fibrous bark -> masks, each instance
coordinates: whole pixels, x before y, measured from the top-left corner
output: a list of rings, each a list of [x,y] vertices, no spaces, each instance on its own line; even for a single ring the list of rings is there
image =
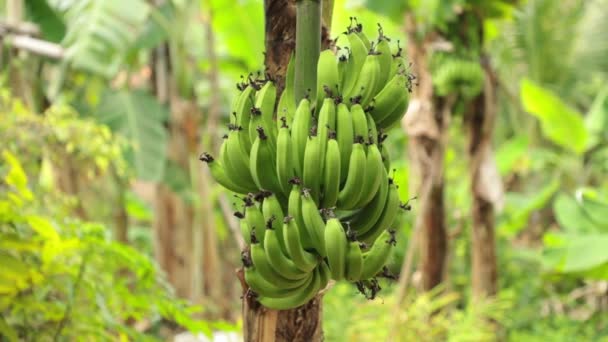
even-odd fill
[[[497,107],[496,98],[496,87],[489,64],[486,59],[482,59],[486,75],[483,92],[471,102],[466,117],[468,136],[469,171],[471,184],[472,201],[472,278],[473,298],[478,299],[497,294],[497,268],[495,234],[495,209],[502,205],[502,183],[496,167],[492,150],[492,136]]]
[[[410,139],[408,150],[412,174],[410,187],[412,194],[418,197],[418,213],[415,223],[415,230],[419,232],[422,281],[422,287],[426,290],[430,290],[441,282],[443,276],[447,245],[447,239],[445,223],[443,162],[444,158],[444,147],[451,108],[454,99],[435,96],[428,64],[429,54],[428,50],[432,39],[430,34],[422,39],[417,37],[415,20],[412,14],[406,14],[406,32],[408,36],[407,56],[412,65],[412,72],[417,78],[418,85],[414,88],[408,111],[403,122],[403,126]]]

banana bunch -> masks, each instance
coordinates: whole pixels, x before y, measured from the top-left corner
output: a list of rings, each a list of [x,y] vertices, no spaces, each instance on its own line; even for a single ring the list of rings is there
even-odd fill
[[[389,176],[390,157],[383,143],[386,137],[385,130],[400,121],[406,110],[412,77],[406,73],[400,51],[393,57],[387,38],[380,27],[378,39],[370,42],[357,24],[350,26],[344,38],[349,45],[339,49],[337,55],[328,50],[322,52],[318,61],[318,83],[316,91],[296,104],[293,95],[293,62],[287,68],[286,87],[277,103],[276,85],[267,77],[250,75],[236,86],[240,92],[233,102],[230,122],[217,158],[203,152],[200,159],[207,163],[215,180],[230,191],[241,195],[242,207],[234,214],[239,220],[240,230],[249,247],[244,253],[245,279],[250,288],[250,294],[266,307],[274,309],[290,309],[304,304],[313,298],[331,279],[354,282],[364,294],[367,288],[374,297],[379,288],[376,276],[387,275],[385,267],[395,243],[395,232],[401,225],[409,206],[400,201],[397,186]]]
[[[438,94],[444,96],[450,93],[459,93],[465,98],[472,98],[480,94],[482,90],[485,76],[483,69],[478,62],[467,60],[460,58],[451,57],[447,58],[442,58],[434,73],[433,84],[436,89]]]

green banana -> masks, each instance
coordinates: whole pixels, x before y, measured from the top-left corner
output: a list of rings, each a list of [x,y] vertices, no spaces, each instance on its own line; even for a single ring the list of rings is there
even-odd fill
[[[251,190],[240,185],[235,183],[226,173],[225,168],[208,153],[203,153],[199,158],[200,161],[206,162],[209,167],[211,174],[215,181],[230,191],[241,194],[247,194]]]
[[[256,94],[255,108],[260,111],[261,125],[268,134],[271,145],[274,150],[275,144],[275,140],[277,127],[274,121],[274,112],[276,100],[276,87],[273,81],[267,81]]]
[[[391,247],[395,246],[396,242],[394,237],[395,231],[393,230],[384,230],[376,241],[367,252],[363,253],[363,265],[360,277],[362,279],[368,279],[374,277],[383,267],[386,263],[391,253],[392,249]]]
[[[383,86],[387,83],[390,73],[393,59],[391,49],[389,43],[391,39],[385,36],[382,28],[380,24],[378,24],[378,35],[377,43],[375,48],[379,55],[380,72],[378,81],[377,85]],[[380,90],[381,89],[376,89],[376,92]]]
[[[289,296],[293,294],[293,288],[285,288],[278,286],[269,280],[263,277],[261,273],[257,269],[254,265],[250,267],[246,267],[244,272],[245,274],[245,280],[250,289],[259,295],[267,296],[271,296],[275,298],[284,298]],[[312,272],[308,277],[304,278],[302,283],[299,287],[303,286],[306,287],[312,280]]]
[[[368,204],[374,197],[381,185],[384,168],[382,161],[382,157],[377,145],[375,144],[369,145],[366,157],[365,176],[363,183],[359,185],[361,193],[359,200],[357,202],[356,207],[362,207]]]
[[[349,164],[349,173],[344,186],[338,196],[338,207],[345,210],[354,209],[359,200],[362,192],[361,189],[361,185],[363,184],[366,172],[366,156],[362,141],[360,140],[359,142],[354,144]]]
[[[291,185],[289,182],[294,176],[292,142],[288,127],[286,122],[287,118],[282,116],[281,120],[283,123],[279,131],[277,139],[277,165],[276,163],[278,181],[284,195],[288,195],[291,189]]]
[[[377,123],[383,120],[393,113],[397,107],[401,105],[400,103],[403,98],[409,97],[406,86],[408,80],[407,76],[402,73],[398,73],[383,87],[373,99],[370,108],[370,114]]]
[[[321,137],[315,134],[313,126],[312,130],[313,135],[311,135],[306,143],[306,148],[304,156],[304,162],[302,176],[303,187],[309,189],[311,195],[315,202],[318,202],[320,191],[320,182],[323,176],[321,167],[322,163],[321,155],[325,155],[321,153]]]
[[[240,127],[232,127],[228,134],[228,138],[222,143],[226,145],[226,150],[222,157],[227,170],[230,177],[237,180],[242,185],[255,192],[256,186],[249,168],[249,157],[248,152],[241,145],[240,140],[240,136],[245,133],[240,130]]]
[[[312,116],[310,106],[310,102],[307,98],[303,98],[300,102],[294,115],[294,118],[291,127],[291,135],[293,151],[293,163],[295,170],[296,176],[302,178],[303,174],[304,160],[305,151],[311,127]]]
[[[251,242],[251,231],[245,219],[245,214],[241,212],[238,211],[234,213],[234,216],[238,218],[239,222],[239,228],[242,236],[245,242],[249,245]]]
[[[275,194],[269,192],[264,194],[264,198],[262,204],[262,212],[267,229],[271,229],[277,234],[282,253],[287,253],[286,246],[284,240],[282,227],[283,227],[284,214],[279,200]]]
[[[335,134],[333,131],[327,144],[327,149],[325,154],[324,173],[322,186],[323,190],[323,197],[320,205],[324,208],[330,208],[335,206],[340,189],[341,161],[341,157],[338,143],[335,139]]]
[[[304,250],[300,236],[300,230],[295,219],[291,216],[285,216],[283,227],[283,232],[289,256],[290,256],[297,268],[305,272],[310,272],[317,266],[319,262],[316,256],[308,251]]]
[[[295,279],[289,279],[282,274],[276,272],[269,262],[268,257],[261,242],[257,240],[252,239],[252,243],[250,249],[251,258],[253,265],[263,278],[280,288],[285,289],[294,289],[302,286],[307,280],[306,273],[302,273],[302,277]]]
[[[319,153],[320,153],[318,157],[320,162],[317,166],[321,174],[324,168],[325,154],[327,146],[327,142],[329,139],[329,132],[335,130],[336,114],[336,107],[333,98],[324,98],[322,106],[318,112],[317,135],[319,138]],[[306,159],[305,162],[306,165]]]
[[[320,256],[325,257],[326,253],[324,236],[323,232],[325,227],[325,223],[321,215],[317,206],[307,188],[302,191],[302,216],[304,223],[309,235],[311,238],[313,243],[313,247]]]
[[[360,103],[363,107],[367,106],[375,95],[380,85],[379,80],[381,70],[379,56],[376,51],[370,51],[366,58],[364,63],[350,92],[345,93],[345,97],[351,99],[351,102],[356,103]]]
[[[363,254],[361,249],[360,244],[356,239],[356,233],[350,229],[347,231],[348,241],[347,252],[346,256],[345,267],[345,278],[351,282],[358,281],[360,278],[363,262]]]
[[[376,144],[378,141],[378,132],[375,121],[373,119],[369,113],[366,113],[366,118],[368,130],[368,134],[367,139],[369,144]]]
[[[287,69],[285,79],[285,87],[277,105],[277,113],[279,113],[286,116],[288,124],[291,125],[293,121],[296,108],[294,88],[295,66],[295,55],[292,53]],[[280,129],[281,122],[277,119],[277,124]]]
[[[340,154],[340,183],[342,183],[346,180],[348,173],[348,167],[354,139],[353,121],[351,117],[351,114],[346,104],[341,103],[337,105],[336,118],[336,138],[338,143]]]
[[[306,249],[313,247],[312,239],[309,234],[306,228],[302,217],[301,194],[301,182],[299,178],[295,177],[290,182],[293,186],[288,199],[288,215],[294,218],[296,222],[298,228],[302,246]]]
[[[343,98],[348,100],[355,90],[355,84],[364,64],[369,51],[369,50],[361,39],[357,34],[351,32],[346,35],[349,45],[349,53],[348,60],[343,73],[344,77],[343,81],[342,90]]]
[[[333,92],[339,93],[340,91],[339,87],[340,81],[336,57],[332,50],[325,50],[320,53],[317,65],[317,84],[316,107],[318,113],[322,105],[327,94],[331,94]]]
[[[350,18],[351,22],[350,25],[347,29],[348,34],[349,33],[353,33],[357,35],[365,45],[366,49],[371,49],[371,43],[367,36],[364,34],[363,29],[363,25],[358,22],[356,17],[352,17]],[[353,26],[353,22],[354,20],[354,24]]]
[[[264,251],[271,266],[277,273],[288,279],[298,280],[310,273],[304,272],[298,268],[295,264],[282,250],[279,238],[275,229],[268,228],[264,238]]]
[[[252,146],[249,165],[254,180],[259,189],[269,190],[276,193],[281,193],[281,188],[278,182],[278,177],[276,173],[275,162],[275,152],[269,144],[269,138],[262,127],[258,127],[258,136],[255,140]]]
[[[381,149],[380,150],[382,155],[382,159],[386,172],[389,172],[390,168],[391,159],[390,158],[390,154],[387,147],[381,145]]]
[[[331,272],[331,276],[334,280],[338,281],[343,279],[345,275],[345,267],[346,263],[348,242],[347,241],[346,234],[342,225],[337,218],[329,218],[326,224],[324,233],[324,237],[327,253],[327,261]]]
[[[244,130],[248,130],[251,119],[251,111],[254,105],[255,97],[255,88],[252,86],[247,86],[238,97],[236,102],[236,106],[233,111],[233,116],[236,116],[235,126],[240,127]],[[244,132],[239,135],[241,147],[242,145],[246,151],[250,152],[252,141],[248,132]]]
[[[404,97],[399,100],[395,108],[382,120],[377,123],[378,127],[384,130],[388,130],[394,126],[394,125],[399,123],[406,113],[409,102],[409,97]]]
[[[368,137],[369,133],[367,122],[367,118],[362,106],[359,104],[355,104],[350,108],[353,125],[353,130],[355,139],[359,137],[364,139]]]
[[[400,206],[398,190],[397,186],[394,183],[389,185],[389,188],[385,206],[381,215],[377,222],[366,232],[358,232],[358,240],[368,244],[372,243],[381,233],[391,227],[391,226],[394,221]]]
[[[318,267],[312,275],[313,280],[306,286],[302,286],[293,290],[291,294],[288,296],[280,298],[260,295],[257,298],[258,302],[268,308],[278,310],[285,310],[295,308],[305,304],[315,297],[318,292],[322,287],[322,278],[321,271]]]
[[[382,215],[387,198],[389,186],[389,182],[392,183],[392,179],[388,179],[387,171],[383,168],[380,173],[381,182],[378,190],[371,201],[351,218],[346,218],[350,223],[351,227],[359,234],[369,231]]]
[[[254,235],[258,240],[263,241],[265,233],[266,227],[266,222],[262,212],[251,198],[248,196],[244,198],[245,206],[245,220],[250,231],[250,235]],[[252,241],[251,237],[247,239],[250,243]]]

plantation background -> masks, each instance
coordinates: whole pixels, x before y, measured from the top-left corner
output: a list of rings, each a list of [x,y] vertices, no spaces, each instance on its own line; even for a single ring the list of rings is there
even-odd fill
[[[264,69],[265,48],[264,3],[260,0],[0,0],[0,307],[0,341],[93,340],[170,340],[175,333],[241,332],[241,285],[234,272],[240,265],[241,238],[233,212],[235,199],[214,182],[197,156],[204,151],[217,152],[229,119],[230,107],[240,76]],[[408,111],[402,126],[389,131],[389,145],[402,200],[414,197],[408,223],[398,229],[398,244],[389,268],[401,279],[381,282],[383,289],[376,301],[365,300],[350,283],[336,283],[323,297],[323,327],[326,341],[608,341],[608,40],[607,0],[573,1],[532,0],[512,1],[439,0],[424,1],[334,0],[331,38],[343,33],[355,15],[369,37],[376,37],[377,24],[412,57],[412,72],[435,93],[430,98],[443,119],[439,138],[432,139],[433,163],[423,164],[416,157],[422,141]],[[481,139],[475,136],[475,99],[468,99],[458,87],[442,88],[436,77],[443,58],[459,58],[483,64],[494,97]],[[443,196],[424,196],[417,186],[430,172],[442,178],[432,184]],[[489,240],[475,238],[481,224],[494,234]],[[444,236],[440,251],[428,247],[437,236]],[[443,222],[434,226],[421,218],[439,216]],[[482,282],[486,270],[494,270],[497,277]],[[484,155],[475,154],[477,143],[484,145]],[[430,264],[438,266],[441,272],[429,275]]]

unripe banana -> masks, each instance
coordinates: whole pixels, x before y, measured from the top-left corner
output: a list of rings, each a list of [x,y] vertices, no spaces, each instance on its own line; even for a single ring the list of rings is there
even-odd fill
[[[347,29],[347,33],[353,33],[357,35],[361,40],[364,44],[368,51],[371,47],[371,43],[370,41],[363,31],[363,25],[358,22],[356,17],[351,17],[350,19],[351,21],[349,26]]]
[[[336,117],[336,107],[333,98],[324,98],[322,106],[318,112],[318,118],[317,129],[319,140],[319,150],[320,155],[318,157],[320,162],[317,166],[322,177],[324,166],[325,158],[325,154],[327,146],[327,142],[329,139],[329,131],[335,131]],[[305,181],[305,186],[307,186]]]
[[[388,148],[385,146],[381,146],[380,150],[382,155],[382,159],[386,172],[389,172],[390,168],[391,159],[390,158],[390,154]]]
[[[265,233],[266,227],[266,222],[264,218],[263,214],[261,210],[253,201],[250,197],[245,197],[244,201],[245,203],[245,220],[247,223],[250,233],[250,235],[252,231],[254,236],[255,235],[258,240],[263,241]],[[246,239],[251,243],[251,238]]]
[[[384,130],[388,130],[392,128],[399,123],[406,113],[409,102],[409,97],[405,97],[400,99],[399,99],[397,104],[393,111],[388,114],[384,119],[377,122],[378,127]]]
[[[276,87],[273,81],[267,81],[261,89],[256,94],[256,99],[255,108],[261,112],[261,125],[269,136],[271,145],[274,150],[276,141],[275,139],[277,130],[276,124],[273,118],[276,100]]]
[[[291,126],[291,133],[293,152],[293,160],[296,176],[302,178],[303,174],[304,160],[305,151],[311,127],[312,116],[310,106],[310,102],[307,98],[303,98],[300,102],[295,113],[292,125]]]
[[[318,208],[308,190],[304,189],[302,193],[302,216],[304,223],[309,235],[311,238],[313,243],[313,247],[319,255],[325,258],[326,254],[324,234],[325,223],[320,213]]]
[[[368,279],[374,277],[383,267],[386,263],[391,253],[392,249],[391,247],[395,246],[396,242],[394,237],[395,231],[391,230],[384,230],[368,251],[363,254],[363,266],[360,278],[363,279]]]
[[[353,32],[346,35],[349,43],[349,54],[343,74],[343,78],[342,91],[344,99],[348,99],[352,95],[357,78],[364,64],[369,51],[369,50],[359,36]]]
[[[306,276],[309,272],[304,272],[298,268],[290,258],[282,251],[279,239],[275,230],[269,228],[265,234],[264,243],[264,251],[271,266],[277,273],[288,279],[295,280],[301,279]]]
[[[302,207],[301,203],[302,199],[301,190],[301,183],[300,179],[296,177],[290,181],[293,185],[292,189],[289,195],[288,202],[288,214],[295,219],[298,228],[302,246],[306,249],[312,248],[313,244],[312,239],[309,234],[305,226],[302,216]]]
[[[375,48],[377,53],[379,53],[378,58],[379,60],[380,70],[378,82],[377,84],[380,86],[384,86],[387,82],[391,69],[393,59],[391,49],[389,43],[391,39],[385,36],[382,28],[378,23],[378,31],[379,35],[377,40],[377,44]],[[376,92],[380,90],[381,89],[376,89]]]
[[[239,228],[242,236],[245,242],[249,245],[251,242],[251,231],[245,219],[245,214],[238,211],[234,213],[234,216],[238,218],[239,220]]]
[[[361,249],[360,244],[356,239],[356,233],[350,229],[347,231],[348,243],[345,265],[345,277],[348,281],[353,282],[359,280],[362,269],[363,261],[363,254]]]
[[[409,97],[406,85],[407,85],[408,80],[407,76],[402,73],[398,73],[385,85],[373,99],[370,108],[370,114],[377,123],[387,118],[390,114],[394,112],[396,107],[400,105],[400,101],[404,98],[408,98]]]
[[[363,183],[366,171],[366,156],[363,144],[360,140],[359,142],[354,144],[349,164],[349,174],[343,187],[338,196],[338,207],[345,210],[354,209],[361,196],[361,186]]]
[[[259,295],[267,296],[271,296],[275,298],[284,298],[293,295],[294,289],[292,288],[284,288],[263,277],[262,275],[255,266],[245,267],[245,280],[250,289]],[[302,283],[297,287],[306,287],[312,280],[312,273],[309,276],[295,282],[297,284]]]
[[[384,168],[380,173],[381,182],[378,190],[375,194],[371,202],[369,203],[359,211],[351,218],[345,218],[350,221],[351,227],[359,234],[369,231],[380,218],[384,209],[387,199],[389,186],[389,182],[392,183],[392,180],[388,178],[387,172]]]
[[[373,119],[369,113],[366,113],[366,118],[368,130],[368,136],[366,137],[369,144],[376,144],[378,141],[378,132],[375,121]]]
[[[357,202],[356,207],[362,207],[368,204],[374,197],[381,185],[383,177],[384,166],[382,162],[382,157],[377,145],[374,144],[369,145],[366,157],[365,176],[362,184],[359,184],[361,193],[359,200]]]
[[[327,149],[325,154],[324,175],[322,187],[323,189],[323,196],[321,204],[322,208],[330,208],[335,206],[340,189],[340,176],[341,172],[340,157],[341,159],[338,143],[334,138],[334,134],[332,134],[330,139],[327,144]]]
[[[290,256],[297,268],[305,272],[310,272],[318,265],[319,261],[315,255],[305,250],[302,245],[300,235],[300,230],[295,219],[290,216],[285,216],[283,227],[283,232],[288,252]]]
[[[360,232],[358,237],[359,241],[369,244],[376,240],[377,237],[384,231],[390,228],[396,216],[399,209],[400,203],[399,199],[398,188],[394,184],[390,184],[386,202],[381,216],[377,222],[372,226],[369,231],[365,232]]]
[[[203,153],[199,158],[200,161],[206,162],[209,167],[211,174],[215,181],[230,191],[241,194],[245,194],[251,191],[249,189],[241,186],[228,177],[223,166],[217,161],[208,153]]]
[[[255,183],[259,189],[269,190],[276,193],[281,193],[281,188],[278,182],[278,177],[276,173],[275,163],[276,163],[274,151],[270,145],[269,141],[270,141],[263,128],[259,127],[258,130],[258,136],[253,143],[250,155],[250,162],[249,164],[252,176]]]
[[[292,53],[287,69],[285,79],[285,87],[279,101],[277,108],[277,113],[282,116],[283,115],[287,117],[287,123],[291,126],[293,121],[296,109],[295,96],[294,84],[295,70],[295,55]],[[277,119],[277,124],[280,129],[281,122]]]
[[[337,218],[330,218],[326,224],[324,235],[327,253],[327,259],[332,278],[338,281],[343,279],[345,274],[345,269],[347,254],[347,244],[348,244],[345,231],[340,222]]]
[[[295,289],[301,287],[307,280],[305,273],[300,279],[287,279],[284,275],[277,273],[271,265],[268,259],[268,255],[264,252],[263,244],[252,236],[252,243],[250,247],[251,260],[257,272],[266,280],[279,288],[286,289]]]
[[[366,139],[369,133],[367,122],[367,118],[362,106],[359,104],[355,104],[350,108],[353,123],[353,127],[354,135],[355,139],[359,137]]]
[[[340,183],[342,183],[346,180],[348,173],[348,169],[350,157],[354,140],[353,120],[352,120],[350,112],[346,104],[341,103],[337,105],[336,118],[336,132],[340,155]]]
[[[295,308],[305,304],[315,297],[319,290],[321,289],[322,281],[321,271],[318,267],[312,275],[313,280],[307,285],[294,290],[289,296],[280,298],[268,297],[261,295],[256,299],[263,305],[268,308],[278,310],[286,310]]]
[[[354,103],[360,103],[364,108],[368,105],[374,96],[375,96],[380,85],[379,80],[381,70],[379,57],[377,53],[373,51],[370,51],[363,65],[355,83],[351,91],[344,94],[345,98],[349,99]]]
[[[262,214],[263,214],[266,227],[274,231],[278,237],[279,244],[283,253],[286,254],[287,252],[286,243],[285,245],[284,239],[282,227],[283,227],[284,214],[279,200],[275,194],[271,193],[265,193],[264,198],[262,204]]]
[[[320,192],[320,183],[323,176],[321,165],[322,165],[322,161],[321,156],[325,154],[321,152],[321,136],[316,135],[313,128],[313,135],[310,136],[306,144],[306,148],[304,157],[303,174],[302,179],[303,187],[308,188],[314,201],[318,203]]]
[[[332,50],[323,50],[319,56],[317,70],[317,84],[316,107],[318,113],[322,105],[327,94],[335,92],[337,95],[340,91],[339,85],[340,81],[336,57]]]
[[[233,116],[236,116],[236,120],[235,127],[241,127],[244,131],[239,135],[241,146],[243,147],[248,151],[250,151],[253,140],[252,141],[248,132],[249,126],[251,118],[251,110],[255,103],[255,88],[252,86],[247,86],[238,97],[236,103],[236,108],[233,109]]]
[[[277,141],[277,175],[279,183],[283,192],[283,194],[288,195],[291,189],[291,185],[289,182],[294,176],[293,157],[292,142],[288,127],[286,123],[287,119],[283,116],[280,121],[284,122],[279,131]]]
[[[249,154],[240,143],[240,135],[245,134],[240,127],[231,127],[227,139],[224,140],[225,148],[224,154],[222,156],[224,164],[228,172],[228,175],[241,185],[251,190],[256,190],[256,185],[251,175],[249,167]]]

